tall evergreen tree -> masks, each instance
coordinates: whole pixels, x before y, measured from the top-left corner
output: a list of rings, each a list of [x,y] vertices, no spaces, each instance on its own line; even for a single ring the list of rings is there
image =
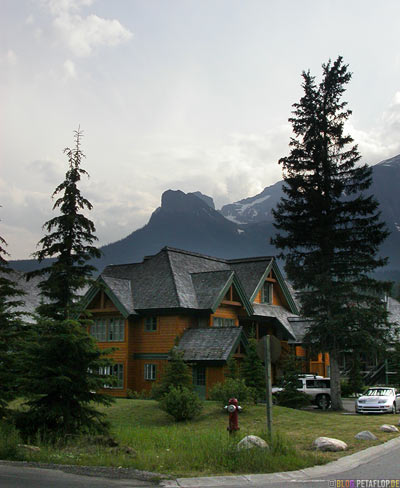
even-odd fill
[[[388,285],[371,278],[372,272],[387,262],[377,255],[379,247],[388,234],[384,224],[380,220],[377,201],[367,192],[371,182],[371,168],[359,163],[360,156],[351,136],[344,133],[344,124],[352,112],[346,108],[347,103],[341,99],[351,75],[341,58],[323,65],[323,80],[318,86],[309,72],[302,72],[304,94],[299,103],[294,104],[293,117],[288,120],[292,123],[294,136],[290,142],[290,154],[279,161],[283,168],[284,184],[283,189],[285,194],[274,212],[275,226],[279,231],[271,242],[282,251],[280,256],[286,259],[285,269],[288,278],[299,292],[303,314],[313,319],[305,339],[321,350],[330,352],[332,403],[332,409],[341,409],[340,389],[339,352],[362,343],[364,348],[373,347],[386,339],[388,330],[387,315],[381,297]]]
[[[256,403],[261,398],[265,398],[266,391],[265,370],[262,362],[258,356],[257,349],[257,341],[253,336],[249,341],[249,342],[243,362],[240,368],[240,373],[245,382],[246,385],[252,389],[254,402]]]
[[[97,392],[110,379],[100,375],[100,368],[111,364],[104,356],[109,351],[100,351],[92,337],[87,334],[87,320],[79,318],[78,291],[91,280],[91,273],[96,269],[87,262],[101,253],[91,244],[97,239],[93,233],[95,229],[93,223],[81,212],[92,208],[90,202],[82,197],[77,185],[82,175],[87,175],[86,171],[80,167],[83,156],[80,146],[81,131],[75,133],[75,148],[63,150],[67,154],[69,167],[64,180],[56,189],[53,196],[60,195],[54,205],[54,209],[60,208],[62,214],[45,223],[44,227],[49,233],[39,243],[43,248],[36,253],[37,259],[54,258],[50,265],[40,270],[30,273],[30,277],[38,275],[43,277],[40,288],[43,301],[37,309],[36,323],[30,329],[32,337],[24,352],[24,369],[21,391],[28,398],[26,411],[20,413],[17,424],[25,435],[44,434],[52,438],[59,438],[63,435],[97,431],[104,429],[103,415],[96,411],[92,403],[109,404],[112,398]]]
[[[5,248],[7,244],[4,238],[0,237],[0,419],[4,415],[8,402],[14,398],[18,393],[17,384],[17,357],[16,353],[20,346],[20,342],[22,334],[22,312],[15,310],[22,305],[24,292],[19,289],[12,277],[12,270],[9,266],[5,256],[9,255]]]
[[[47,258],[54,258],[51,264],[41,269],[29,273],[27,277],[38,276],[44,277],[40,285],[43,301],[37,311],[41,316],[57,319],[64,319],[73,317],[76,312],[76,306],[78,295],[78,291],[90,282],[92,273],[97,269],[87,262],[94,258],[99,258],[101,253],[93,244],[97,239],[93,222],[83,214],[84,210],[92,210],[92,204],[81,195],[78,184],[82,176],[88,176],[87,172],[80,166],[85,156],[81,149],[81,141],[82,133],[79,128],[75,133],[75,148],[65,147],[64,152],[68,158],[69,167],[64,180],[54,191],[53,198],[58,196],[52,210],[60,209],[61,215],[55,217],[46,222],[42,228],[48,233],[37,244],[42,248],[34,254],[40,263]]]

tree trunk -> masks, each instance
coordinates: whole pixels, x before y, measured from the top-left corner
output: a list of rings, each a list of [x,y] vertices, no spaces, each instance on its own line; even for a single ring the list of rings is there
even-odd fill
[[[338,359],[339,354],[337,350],[329,350],[330,358],[330,374],[331,396],[331,406],[332,410],[343,410],[343,406],[341,396],[340,373]]]

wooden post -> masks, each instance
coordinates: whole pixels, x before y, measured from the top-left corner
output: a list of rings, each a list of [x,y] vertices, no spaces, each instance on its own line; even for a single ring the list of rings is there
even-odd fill
[[[265,363],[265,367],[266,389],[266,405],[267,425],[267,429],[271,437],[272,435],[272,395],[271,372],[271,360],[270,339],[270,335],[266,335],[264,339],[265,355],[264,353]]]

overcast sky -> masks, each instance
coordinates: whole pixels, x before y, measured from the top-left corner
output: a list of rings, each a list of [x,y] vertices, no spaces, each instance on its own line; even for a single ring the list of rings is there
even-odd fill
[[[73,131],[80,125],[84,132],[83,149],[87,157],[83,165],[92,177],[81,185],[82,192],[95,205],[91,214],[101,245],[118,240],[146,223],[153,210],[159,206],[162,192],[171,188],[189,192],[198,190],[213,197],[217,207],[253,195],[282,178],[277,160],[288,153],[291,105],[301,97],[301,72],[308,69],[320,79],[321,64],[342,54],[354,75],[345,95],[353,112],[348,128],[358,144],[365,162],[372,164],[400,153],[400,2],[396,0],[274,0],[0,0],[0,202],[1,234],[8,242],[12,259],[29,257],[42,235],[41,225],[53,215],[51,195],[64,176],[68,164],[62,148],[73,145]]]

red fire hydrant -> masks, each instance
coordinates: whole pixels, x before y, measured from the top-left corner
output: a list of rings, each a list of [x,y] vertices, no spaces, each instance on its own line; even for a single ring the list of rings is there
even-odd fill
[[[227,429],[231,435],[234,432],[239,430],[238,421],[238,414],[241,409],[242,408],[238,405],[238,401],[236,398],[232,398],[228,400],[228,405],[224,407],[226,408],[229,414],[229,424],[227,428]]]

